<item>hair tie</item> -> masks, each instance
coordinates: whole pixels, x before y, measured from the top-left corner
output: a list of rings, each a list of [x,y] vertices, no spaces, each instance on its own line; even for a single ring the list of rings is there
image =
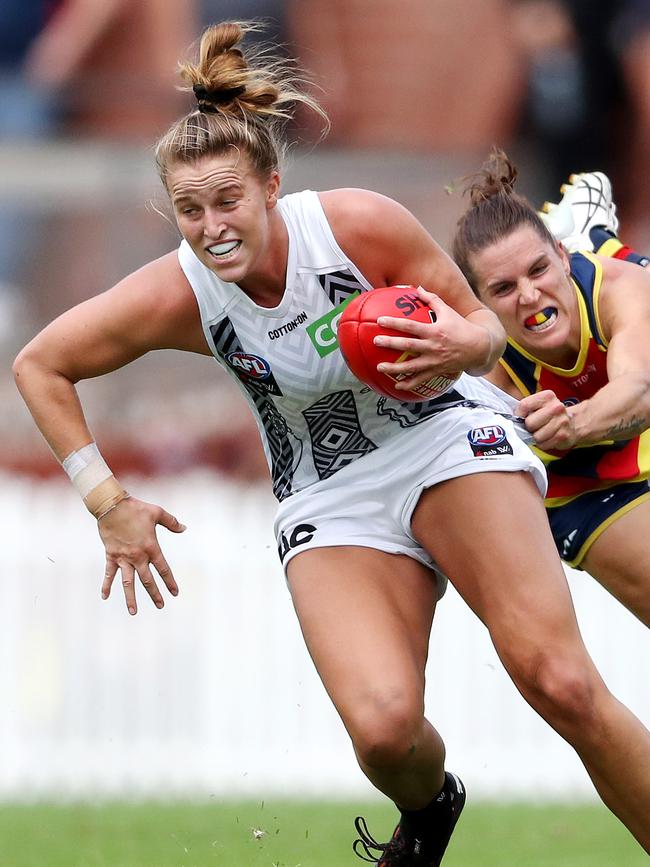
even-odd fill
[[[203,112],[209,112],[217,110],[216,106],[229,102],[243,94],[246,89],[245,85],[225,89],[213,90],[209,90],[204,86],[196,83],[193,87],[193,91],[198,102],[198,109]]]

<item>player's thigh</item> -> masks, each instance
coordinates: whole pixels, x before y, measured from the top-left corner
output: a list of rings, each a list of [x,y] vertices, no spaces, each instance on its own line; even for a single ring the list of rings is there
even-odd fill
[[[593,576],[617,597],[622,590],[625,596],[637,595],[640,603],[645,599],[650,611],[650,547],[647,542],[650,531],[650,499],[645,499],[618,517],[603,530],[589,548],[581,564],[582,568]]]
[[[348,546],[310,549],[295,556],[288,565],[287,576],[293,601],[307,646],[327,690],[345,720],[360,703],[381,703],[392,697],[414,708],[423,705],[424,676],[431,625],[438,594],[438,586],[433,572],[411,557],[386,553],[372,548]]]
[[[484,472],[442,482],[423,494],[413,516],[412,526],[415,537],[431,554],[469,605],[488,627],[498,652],[508,663],[530,665],[549,643],[562,655],[582,654],[582,646],[566,577],[551,534],[542,499],[530,475],[522,472]]]

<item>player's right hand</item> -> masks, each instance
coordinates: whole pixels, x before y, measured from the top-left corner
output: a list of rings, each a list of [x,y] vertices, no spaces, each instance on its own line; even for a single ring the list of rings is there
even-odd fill
[[[151,568],[153,566],[172,596],[178,595],[178,588],[172,572],[161,550],[156,533],[156,526],[160,525],[175,533],[185,532],[186,527],[173,516],[159,506],[130,497],[121,502],[98,521],[98,529],[106,550],[106,568],[101,590],[102,598],[107,599],[110,595],[116,573],[120,570],[127,609],[132,616],[137,613],[135,573],[158,609],[165,605]]]
[[[578,439],[575,426],[568,407],[550,390],[544,390],[522,398],[515,409],[516,414],[525,419],[526,428],[533,436],[536,445],[544,451],[564,451],[572,448]]]

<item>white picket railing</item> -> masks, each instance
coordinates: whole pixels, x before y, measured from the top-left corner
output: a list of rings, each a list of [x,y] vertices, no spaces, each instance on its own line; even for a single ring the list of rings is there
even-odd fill
[[[182,477],[131,481],[139,496],[161,503],[190,526],[181,537],[160,530],[162,544],[181,586],[181,594],[158,612],[140,592],[140,612],[135,619],[126,614],[119,586],[107,603],[99,598],[104,553],[93,523],[67,481],[42,483],[0,476],[0,544],[3,583],[0,605],[0,799],[102,796],[238,796],[266,794],[372,795],[372,791],[356,764],[347,736],[316,675],[302,641],[278,560],[270,528],[274,505],[266,489],[241,487],[199,470]],[[591,783],[572,750],[527,707],[504,673],[484,629],[450,588],[435,617],[428,671],[427,712],[447,741],[449,767],[460,772],[475,795],[495,797],[592,797]],[[647,723],[650,718],[650,641],[646,630],[584,574],[569,573],[585,641],[613,691]]]

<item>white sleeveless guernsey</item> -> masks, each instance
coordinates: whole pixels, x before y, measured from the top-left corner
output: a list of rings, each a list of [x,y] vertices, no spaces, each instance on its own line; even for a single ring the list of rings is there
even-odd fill
[[[280,501],[314,483],[331,477],[341,468],[376,449],[405,430],[448,408],[486,406],[501,412],[508,410],[502,393],[485,381],[463,374],[450,391],[436,399],[421,403],[405,403],[381,396],[360,382],[349,370],[337,346],[336,327],[344,307],[355,295],[373,288],[337,244],[315,191],[305,191],[282,197],[277,205],[287,227],[289,240],[286,286],[280,305],[270,309],[258,306],[235,284],[224,282],[198,259],[185,240],[178,250],[180,264],[197,298],[204,333],[215,358],[240,384],[255,416],[270,469],[274,493]]]

